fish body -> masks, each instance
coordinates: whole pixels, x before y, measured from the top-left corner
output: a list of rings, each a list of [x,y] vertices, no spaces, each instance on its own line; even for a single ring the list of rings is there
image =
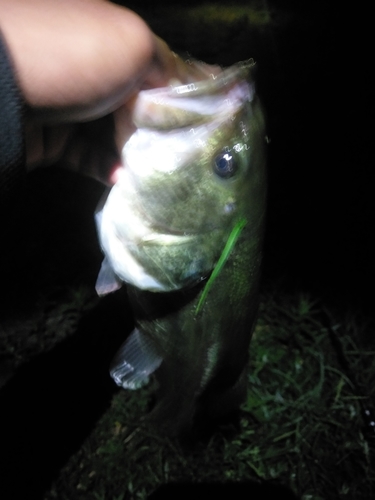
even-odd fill
[[[119,386],[135,390],[148,382],[150,374],[155,371],[160,386],[158,401],[150,417],[166,433],[176,435],[190,428],[198,417],[217,418],[238,407],[244,395],[245,370],[250,339],[257,312],[260,269],[266,193],[263,114],[252,81],[252,64],[236,65],[202,81],[168,88],[141,92],[134,112],[134,119],[137,129],[125,146],[123,152],[124,169],[97,216],[98,231],[105,257],[97,284],[99,294],[108,293],[125,281],[135,315],[136,328],[120,349],[112,363],[110,373]]]

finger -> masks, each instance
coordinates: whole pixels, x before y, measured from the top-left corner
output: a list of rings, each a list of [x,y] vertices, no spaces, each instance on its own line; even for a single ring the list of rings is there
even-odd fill
[[[55,122],[92,119],[110,112],[121,104],[140,85],[153,57],[154,44],[153,35],[145,23],[134,13],[110,2],[99,0],[67,0],[61,1],[35,0],[0,0],[1,17],[0,22],[15,68],[19,84],[24,96],[32,111],[44,121]]]

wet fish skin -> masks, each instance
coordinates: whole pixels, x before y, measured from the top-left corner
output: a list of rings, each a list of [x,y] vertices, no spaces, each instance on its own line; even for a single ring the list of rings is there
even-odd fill
[[[159,383],[158,403],[149,417],[165,434],[178,435],[189,430],[198,417],[217,418],[237,408],[247,390],[245,373],[251,336],[257,313],[262,243],[264,226],[266,189],[263,114],[251,80],[251,65],[235,65],[216,77],[186,88],[168,89],[142,95],[134,116],[138,129],[124,148],[124,175],[113,189],[98,216],[98,231],[107,260],[99,277],[97,286],[99,293],[113,290],[123,281],[127,282],[127,290],[135,312],[136,330],[121,348],[111,367],[111,374],[119,385],[133,389],[145,384],[154,369]],[[223,260],[223,264],[212,283],[208,284],[229,240],[239,225],[238,238]],[[234,171],[226,177],[218,169],[227,167],[230,160]]]

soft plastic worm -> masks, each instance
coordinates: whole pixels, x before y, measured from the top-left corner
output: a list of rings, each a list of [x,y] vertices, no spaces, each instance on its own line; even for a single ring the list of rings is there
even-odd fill
[[[206,298],[208,293],[212,286],[216,278],[217,278],[234,247],[239,237],[242,230],[247,223],[246,219],[242,218],[237,222],[229,236],[225,246],[220,257],[209,278],[203,290],[199,301],[196,307],[195,314],[198,314]]]

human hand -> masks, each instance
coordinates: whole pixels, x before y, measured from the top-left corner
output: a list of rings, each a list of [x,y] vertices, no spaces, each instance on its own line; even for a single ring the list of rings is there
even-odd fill
[[[106,183],[113,184],[120,164],[118,152],[133,130],[131,119],[132,104],[139,90],[167,85],[172,78],[184,82],[188,73],[194,70],[170,51],[166,44],[155,36],[144,22],[132,11],[103,0],[0,0],[0,25],[14,64],[17,79],[27,105],[26,122],[26,154],[28,170],[40,165],[49,165],[59,160],[68,168],[93,176]]]

